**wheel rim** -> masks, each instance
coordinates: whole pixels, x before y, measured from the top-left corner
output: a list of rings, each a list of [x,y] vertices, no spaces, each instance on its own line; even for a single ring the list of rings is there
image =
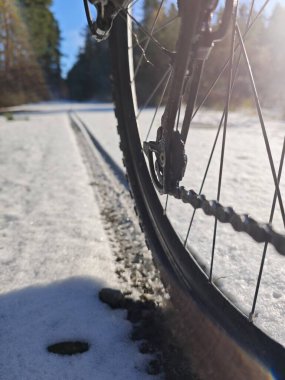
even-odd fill
[[[251,297],[248,298],[252,300],[244,307],[240,305],[240,301],[238,302],[237,302],[240,309],[243,309],[239,311],[242,312],[244,311],[247,317],[252,309],[252,304],[253,294],[256,289],[256,280],[260,266],[260,260],[259,262],[255,267],[253,273],[255,274],[251,275],[250,281],[251,279],[255,284],[255,285],[253,289],[255,290],[251,292]],[[244,243],[247,246],[251,244],[253,244],[251,250],[253,249],[256,250],[258,246],[253,243],[249,243],[245,238],[245,240],[242,244],[241,248],[237,248],[240,250],[243,250]],[[155,84],[154,89],[155,89],[157,85],[164,81],[167,81],[167,72],[164,72],[160,80]],[[175,215],[173,219],[169,210],[171,209],[167,207],[167,212],[169,216],[169,218],[173,225],[175,225],[176,221],[175,220]],[[232,233],[228,231],[226,231],[223,235],[227,236],[226,240],[232,240],[231,235],[232,237]],[[203,257],[199,256],[199,254],[197,254],[197,251],[201,250],[201,248],[196,249],[196,253],[196,254],[200,263],[200,267],[202,266],[203,268],[203,263],[201,264],[201,260],[203,261]],[[208,228],[203,225],[199,224],[195,228],[204,231]],[[182,235],[182,241],[184,244],[185,240],[185,234],[187,237],[187,230],[189,226],[189,220],[187,224],[186,230],[184,233],[184,239]],[[248,261],[244,266],[240,265],[242,263],[238,263],[239,270],[241,267],[246,269],[249,264]],[[218,279],[221,277],[223,277],[223,273],[216,272],[216,278]],[[234,282],[234,289],[239,288],[240,290],[239,286],[240,282],[236,281],[238,282]],[[205,271],[207,275],[209,272],[210,264],[208,264],[208,266],[204,263],[206,267]],[[240,259],[241,260],[239,255],[235,255],[231,254],[235,259],[236,260]],[[226,289],[222,290],[228,295],[229,294],[231,298],[231,292],[230,292]],[[198,108],[199,110],[200,106],[199,104],[203,104],[204,100],[202,99],[198,105],[197,110]],[[213,132],[212,134],[214,138],[213,139],[217,136],[217,131],[215,131],[215,135]],[[259,253],[259,257],[263,256],[262,255],[262,251],[260,254],[260,248],[258,245]],[[211,245],[211,243],[205,238],[206,242],[207,240],[207,245]],[[278,157],[280,160],[280,154],[281,148],[279,148],[279,152]],[[215,113],[213,113],[212,116],[213,118],[217,117]],[[214,194],[212,198],[216,198],[217,194]],[[278,171],[278,170],[275,170],[276,175],[277,177]],[[133,20],[129,16],[129,22]],[[132,71],[131,74],[131,78],[134,76]],[[133,8],[133,15],[136,12]],[[135,88],[135,87],[131,88],[134,92]],[[198,117],[198,112],[197,115],[195,113],[195,117]],[[252,2],[252,8],[253,10],[253,6],[254,2]],[[164,205],[162,208],[165,208],[165,202]],[[195,230],[194,228],[194,232],[193,235],[195,235]],[[191,250],[192,256],[194,251],[192,251]],[[271,195],[271,202],[272,200],[272,193]],[[224,253],[223,258],[226,256]],[[131,36],[130,32],[128,36]],[[145,137],[145,135],[142,139],[142,141]],[[168,207],[172,207],[169,204]],[[215,268],[216,270],[216,262],[215,264]],[[195,130],[194,132],[194,137],[195,135]],[[206,133],[202,133],[204,134],[208,133],[204,131]],[[227,277],[228,275],[228,270],[227,272]],[[191,186],[187,184],[188,185],[187,187]],[[227,248],[224,250],[227,251]],[[218,266],[220,264],[218,263],[217,263]],[[268,3],[270,2],[266,2],[264,3]],[[281,144],[282,146],[282,142],[281,140]],[[204,166],[208,166],[206,165],[204,164]],[[267,218],[268,220],[268,216],[267,214]],[[194,247],[195,249],[195,245],[194,243]],[[220,253],[219,251],[218,249],[218,253]],[[219,256],[218,254],[218,258],[219,260]],[[193,256],[191,258],[193,260]],[[182,268],[178,268],[178,270]],[[245,291],[247,292],[247,288]],[[264,136],[260,136],[263,137],[264,139]],[[280,178],[284,178],[284,175],[283,177]],[[136,103],[136,101],[133,102]],[[201,120],[200,123],[202,123]],[[201,166],[203,166],[202,163]],[[223,287],[226,288],[226,286]],[[173,221],[174,218],[174,223]],[[252,262],[251,265],[252,267]],[[179,267],[180,263],[178,266]]]

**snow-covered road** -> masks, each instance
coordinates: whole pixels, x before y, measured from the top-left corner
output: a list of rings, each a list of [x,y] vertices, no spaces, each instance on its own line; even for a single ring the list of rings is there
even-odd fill
[[[125,318],[125,311],[113,310],[98,301],[98,291],[103,287],[119,288],[118,280],[115,274],[114,258],[102,225],[98,208],[94,200],[93,190],[66,113],[70,105],[58,104],[30,107],[35,111],[15,116],[12,122],[0,116],[0,202],[1,206],[0,225],[0,359],[0,380],[61,380],[98,379],[102,380],[121,379],[145,379],[150,377],[145,373],[146,357],[139,353],[137,346],[129,339],[131,325]],[[86,353],[69,357],[58,356],[47,352],[47,345],[68,340],[87,341],[91,349]]]
[[[145,379],[149,377],[144,371],[146,360],[129,339],[131,328],[122,311],[111,311],[98,301],[97,294],[102,287],[119,287],[114,261],[101,221],[89,177],[67,117],[67,111],[74,110],[86,124],[117,165],[123,169],[112,104],[49,103],[22,107],[25,113],[15,115],[13,122],[0,117],[0,202],[1,206],[0,235],[1,292],[0,297],[0,380],[37,379],[91,379],[95,376],[100,379]],[[251,113],[243,114],[236,112],[231,115],[221,203],[234,206],[240,212],[248,212],[263,222],[268,218],[274,190],[258,124]],[[263,248],[242,234],[237,235],[229,226],[219,226],[214,276],[215,282],[248,314],[252,301]],[[285,346],[284,314],[285,306],[285,259],[269,249],[254,322]],[[190,175],[185,177],[185,186],[198,191],[207,157],[200,152],[209,151],[215,135],[214,125],[220,115],[218,111],[205,112],[191,131],[189,143]],[[190,236],[190,242],[205,268],[209,268],[213,220],[199,213]],[[82,356],[60,357],[45,352],[48,344],[70,339],[87,340],[91,345],[90,351]],[[173,224],[179,228],[183,237],[188,226],[191,207],[186,214],[185,205],[170,201],[167,212]],[[274,163],[278,167],[284,133],[284,124],[270,118],[269,139],[274,148]],[[219,154],[216,153],[204,191],[210,199],[216,197],[216,183]],[[140,118],[142,126],[152,119],[153,110],[146,110]],[[282,229],[278,206],[274,226]],[[284,199],[285,175],[281,181],[281,190]]]

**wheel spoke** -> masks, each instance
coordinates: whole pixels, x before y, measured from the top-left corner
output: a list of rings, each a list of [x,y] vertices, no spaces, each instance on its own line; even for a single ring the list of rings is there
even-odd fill
[[[216,135],[213,144],[209,158],[199,191],[199,195],[202,193],[206,178],[207,178],[208,173],[213,156],[214,152],[215,151],[218,139],[224,120],[226,109],[226,107],[225,107],[222,115]],[[238,72],[242,54],[242,52],[240,51],[235,70],[233,77],[232,85],[231,90],[230,96],[232,94],[236,80],[238,76]],[[186,246],[189,236],[194,219],[196,214],[196,210],[193,210],[193,211],[184,242],[184,247]],[[254,7],[255,0],[252,0],[248,17],[246,25],[246,30],[248,29],[252,15]]]
[[[165,80],[167,76],[170,72],[171,71],[171,67],[168,67],[168,68],[158,83],[149,97],[139,111],[136,117],[138,120],[138,118],[140,115],[145,109],[149,104],[155,95],[162,85]]]
[[[176,20],[180,17],[178,16],[176,16],[171,19],[167,21],[167,22],[160,26],[155,29],[152,35],[155,36],[155,35],[169,26]],[[133,45],[133,48],[138,47],[136,46],[140,45],[148,39],[148,38],[146,35],[145,37],[140,40],[141,41],[135,42],[137,43]]]
[[[134,77],[135,79],[137,75],[143,61],[144,56],[145,56],[150,42],[153,36],[153,34],[158,18],[163,5],[165,0],[161,0],[160,4],[155,17],[150,33],[146,42],[144,46],[137,65],[135,70]]]
[[[251,311],[249,315],[249,320],[252,321],[255,310],[261,281],[265,262],[267,251],[268,246],[268,242],[266,242],[264,246],[262,258],[258,277],[255,292]],[[285,137],[283,141],[283,146],[281,156],[278,173],[278,184],[280,184],[282,173],[284,161],[285,151]],[[277,193],[276,189],[275,189],[269,221],[270,225],[271,224],[273,220],[276,205],[277,197]]]
[[[166,197],[164,209],[164,215],[166,215],[167,211],[169,196],[167,193]]]
[[[172,73],[172,69],[169,74],[164,88],[160,99],[157,106],[153,117],[149,128],[146,136],[145,141],[147,141],[150,134],[159,109],[161,105],[167,89]]]
[[[281,194],[278,182],[274,164],[271,149],[268,138],[265,124],[263,116],[259,99],[257,90],[253,74],[247,53],[241,33],[238,25],[236,25],[236,29],[239,40],[242,48],[242,52],[246,63],[247,70],[249,75],[251,87],[252,89],[256,107],[259,119],[266,148],[267,153],[272,174],[275,187],[277,194],[278,199],[284,227],[285,227],[285,216],[283,203]]]
[[[191,119],[192,121],[200,109],[205,103],[206,101],[209,97],[212,92],[213,89],[219,81],[222,76],[227,68],[230,61],[229,57],[225,62],[219,74],[209,87],[206,93],[195,110]],[[247,27],[243,35],[243,39],[246,40],[250,31],[265,9],[268,4],[270,0],[266,0],[261,8],[252,21]],[[235,50],[235,53],[239,47],[240,49],[240,45],[239,41],[238,41],[234,50]],[[253,7],[251,7],[251,12],[253,12]]]
[[[126,14],[122,15],[123,14],[119,13],[120,16],[124,18],[124,17],[128,16],[146,36],[147,37],[149,37],[152,42],[157,46],[162,53],[168,57],[171,53],[169,50],[162,46],[158,40],[153,37],[147,29],[145,29],[143,25],[138,21],[136,19],[128,10],[121,9],[125,11],[123,12]],[[136,37],[136,35],[132,30],[133,35]]]
[[[205,182],[212,160],[214,152],[216,148],[217,143],[221,129],[221,128],[223,124],[225,113],[225,109],[222,116],[219,125],[214,141],[210,155],[209,159],[208,160],[206,168],[202,181],[199,191],[199,195],[202,193]],[[189,236],[194,219],[194,218],[196,214],[196,209],[194,209],[191,218],[188,228],[186,236],[184,242],[184,247],[186,246]]]
[[[182,101],[182,96],[180,96],[180,100],[179,105],[177,118],[176,127],[176,131],[178,131],[179,127],[181,113]]]
[[[237,16],[238,0],[235,7],[231,40],[230,53],[230,67],[228,80],[227,91],[225,112],[223,130],[223,134],[221,154],[219,175],[217,196],[217,200],[219,203],[221,193],[222,179],[223,172],[224,160],[226,141],[227,129],[228,121],[228,117],[230,102],[231,93],[233,76],[234,52],[235,40],[235,28]],[[213,269],[215,252],[216,241],[217,231],[217,224],[218,220],[216,217],[215,219],[212,248],[211,264],[210,268],[209,281],[212,282]]]

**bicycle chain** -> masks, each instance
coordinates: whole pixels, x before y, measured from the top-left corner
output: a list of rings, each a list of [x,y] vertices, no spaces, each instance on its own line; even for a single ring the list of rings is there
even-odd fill
[[[181,199],[184,203],[191,204],[194,209],[202,209],[206,215],[213,216],[222,223],[228,223],[238,232],[244,232],[253,238],[257,243],[271,243],[275,248],[279,254],[285,256],[285,236],[275,231],[270,224],[262,223],[257,222],[247,214],[239,214],[231,207],[225,207],[215,200],[208,201],[204,195],[199,195],[193,190],[187,190],[182,186],[177,188],[176,194],[172,194],[178,199]]]

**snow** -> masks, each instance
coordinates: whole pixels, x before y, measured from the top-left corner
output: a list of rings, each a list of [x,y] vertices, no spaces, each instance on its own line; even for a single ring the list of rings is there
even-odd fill
[[[252,111],[242,111],[230,112],[224,168],[221,202],[227,206],[232,206],[240,213],[247,213],[259,221],[268,223],[274,191],[274,185],[260,125],[256,114]],[[213,274],[214,281],[231,300],[246,314],[250,312],[262,256],[263,246],[254,242],[246,234],[237,234],[230,226],[219,223]],[[273,248],[269,247],[265,264],[255,315],[254,323],[279,342],[285,346],[284,314],[285,308],[285,258],[277,254]],[[198,193],[221,115],[220,111],[202,110],[195,118],[195,122],[191,128],[186,148],[189,162],[183,184],[188,189],[192,188]],[[112,114],[99,111],[82,109],[79,114],[116,163],[123,169],[116,130],[116,120]],[[214,219],[204,215],[202,211],[197,211],[188,242],[202,266],[209,272],[211,254]],[[284,135],[284,121],[280,121],[271,111],[264,114],[276,172],[278,171]],[[184,241],[193,209],[171,198],[168,202],[167,214],[173,224],[180,232],[182,240]],[[220,136],[203,192],[209,199],[216,199],[221,142]],[[139,118],[141,136],[144,140],[155,110],[146,109]],[[277,204],[273,224],[275,228],[284,233],[280,210]],[[159,125],[162,110],[159,111],[150,139],[155,139],[156,130]],[[285,177],[283,169],[280,187],[284,200]],[[160,201],[164,204],[166,196],[162,196]],[[100,119],[100,123],[94,122]]]
[[[89,109],[95,105],[84,106],[65,103],[44,104],[24,106],[22,110],[29,111],[22,114],[15,114],[14,121],[6,121],[4,117],[0,117],[0,203],[1,207],[0,226],[0,262],[1,268],[0,281],[1,285],[0,302],[0,379],[10,380],[87,379],[145,379],[150,377],[144,371],[147,356],[139,353],[137,347],[130,341],[131,325],[126,319],[125,312],[111,310],[98,300],[98,291],[103,287],[119,288],[112,253],[100,217],[88,176],[67,117],[67,111],[72,107]],[[90,350],[86,353],[69,357],[58,356],[47,352],[46,346],[66,340],[82,340],[90,343]]]
[[[97,293],[104,286],[119,288],[112,256],[85,168],[68,121],[67,112],[72,109],[80,116],[115,162],[123,169],[115,118],[112,104],[43,103],[21,107],[28,113],[14,114],[15,120],[8,122],[0,116],[0,202],[2,210],[0,222],[0,261],[1,265],[0,324],[0,379],[85,379],[143,379],[148,378],[143,369],[147,360],[129,340],[131,328],[122,311],[112,311],[98,301]],[[274,187],[258,119],[254,113],[237,111],[230,114],[221,202],[232,206],[239,212],[248,213],[260,221],[268,221],[274,191]],[[213,278],[222,291],[246,313],[250,311],[262,254],[263,246],[254,242],[244,234],[238,234],[229,226],[219,224]],[[277,341],[285,346],[284,312],[285,308],[285,259],[269,247],[264,269],[254,322]],[[187,174],[182,184],[198,191],[221,112],[204,110],[197,117],[189,134],[187,149],[189,161]],[[202,212],[197,212],[188,243],[207,272],[210,264],[213,227],[213,218],[206,217]],[[91,345],[90,352],[72,357],[60,357],[47,353],[46,345],[69,339],[87,340]],[[266,124],[276,170],[278,169],[284,135],[284,123],[272,115],[266,113]],[[184,239],[193,208],[169,199],[167,214]],[[210,200],[216,197],[221,135],[203,192]],[[154,111],[148,108],[139,118],[142,137],[145,133]],[[284,231],[277,205],[273,224],[275,228]],[[284,200],[285,177],[283,173],[280,188]],[[158,116],[154,129],[160,124]]]

